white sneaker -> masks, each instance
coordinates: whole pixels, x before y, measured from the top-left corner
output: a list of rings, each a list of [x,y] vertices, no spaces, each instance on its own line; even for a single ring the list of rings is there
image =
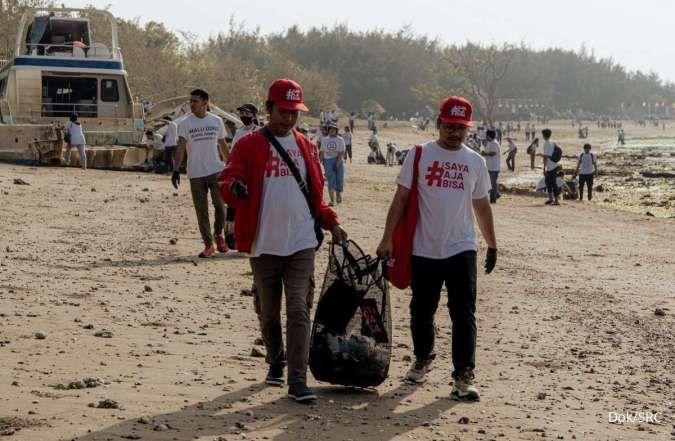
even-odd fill
[[[431,357],[423,359],[416,359],[406,375],[406,380],[417,384],[422,383],[426,380],[426,375],[431,369],[431,363],[434,359]]]
[[[451,399],[458,401],[479,401],[480,397],[479,393],[473,382],[473,374],[469,371],[465,371],[459,374],[457,378],[455,378],[451,394]]]

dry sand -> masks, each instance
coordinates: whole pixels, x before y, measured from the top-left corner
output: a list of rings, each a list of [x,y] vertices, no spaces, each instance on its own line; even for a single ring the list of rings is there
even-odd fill
[[[250,297],[241,297],[238,290],[251,284],[246,257],[234,254],[205,261],[194,257],[200,245],[187,183],[174,192],[167,176],[104,171],[0,165],[0,430],[10,440],[202,440],[525,440],[538,439],[621,440],[675,440],[675,221],[655,218],[587,203],[566,203],[560,207],[544,207],[540,198],[505,194],[494,208],[500,253],[497,269],[491,276],[479,275],[477,381],[483,400],[475,405],[450,401],[450,328],[447,309],[440,307],[437,316],[439,357],[427,383],[416,387],[401,382],[411,356],[407,291],[392,290],[395,346],[390,378],[375,391],[350,390],[310,381],[320,395],[317,405],[302,406],[285,399],[285,389],[261,386],[266,369],[261,358],[250,356],[258,331]],[[365,132],[356,135],[357,164],[347,166],[346,202],[338,209],[343,223],[355,240],[373,252],[381,232],[397,169],[365,165]],[[609,414],[656,412],[659,424],[610,424]],[[406,145],[433,136],[401,128],[382,131],[380,138]],[[96,376],[91,388],[63,390],[54,386]],[[117,410],[87,407],[106,399],[117,401]],[[322,277],[327,259],[323,250],[317,265],[317,277]],[[16,177],[28,182],[28,186],[12,184]]]

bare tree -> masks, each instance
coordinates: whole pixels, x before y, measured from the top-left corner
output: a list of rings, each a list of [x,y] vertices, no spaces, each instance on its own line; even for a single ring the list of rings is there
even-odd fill
[[[486,47],[472,43],[468,43],[463,47],[452,47],[447,50],[447,60],[455,70],[456,74],[464,79],[466,91],[475,98],[478,109],[483,117],[491,124],[494,119],[494,111],[497,104],[497,99],[499,84],[506,75],[510,64],[514,56],[514,49],[510,44],[499,47],[492,45]]]

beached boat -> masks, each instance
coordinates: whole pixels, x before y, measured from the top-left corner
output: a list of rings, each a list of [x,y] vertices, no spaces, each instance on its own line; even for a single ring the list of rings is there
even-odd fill
[[[0,160],[44,163],[60,161],[64,150],[62,128],[72,113],[77,113],[85,131],[87,141],[89,166],[119,168],[139,160],[130,156],[128,147],[142,143],[144,125],[142,104],[134,102],[129,86],[118,41],[115,19],[109,12],[90,9],[45,8],[26,11],[19,23],[14,58],[0,62]],[[92,34],[91,22],[106,28]],[[79,161],[75,153],[73,162]]]

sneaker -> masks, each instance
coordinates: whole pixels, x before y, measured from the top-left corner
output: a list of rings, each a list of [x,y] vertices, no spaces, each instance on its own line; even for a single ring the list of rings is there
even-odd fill
[[[435,357],[431,356],[426,358],[417,358],[407,373],[405,378],[409,381],[415,383],[422,383],[426,380],[425,376],[431,369],[431,363]]]
[[[203,251],[197,256],[200,258],[208,258],[212,257],[215,253],[215,248],[212,246],[214,245],[210,245],[205,247],[204,251]]]
[[[479,393],[473,382],[473,372],[466,370],[461,373],[455,378],[451,394],[451,399],[458,401],[479,401],[480,397]]]
[[[284,382],[284,364],[272,364],[269,368],[265,381],[266,384],[274,386],[282,386]]]
[[[545,203],[545,205],[549,205],[553,204],[553,200],[547,200]]]
[[[303,383],[297,383],[289,386],[288,396],[295,401],[301,403],[305,403],[315,401],[317,398],[313,391]]]
[[[217,248],[218,252],[223,253],[225,253],[229,251],[229,249],[227,245],[223,236],[221,235],[215,235],[214,238]]]

